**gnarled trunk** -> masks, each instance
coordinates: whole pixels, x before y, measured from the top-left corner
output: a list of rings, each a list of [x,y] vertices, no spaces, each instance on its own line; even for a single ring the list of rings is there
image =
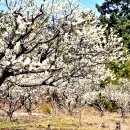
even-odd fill
[[[13,113],[14,112],[7,112],[7,119],[6,117],[7,122],[11,122],[12,121]]]

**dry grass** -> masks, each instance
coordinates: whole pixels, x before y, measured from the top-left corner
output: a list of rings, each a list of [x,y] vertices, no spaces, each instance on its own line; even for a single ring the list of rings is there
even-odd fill
[[[65,117],[64,113],[63,113],[58,116],[52,117],[42,117],[39,119],[38,117],[34,117],[30,119],[29,118],[25,118],[21,120],[20,119],[15,121],[11,123],[4,122],[0,122],[0,130],[8,130],[8,128],[10,128],[9,130],[46,130],[46,129],[49,123],[51,126],[52,130],[113,130],[115,129],[115,125],[116,121],[121,121],[121,130],[130,130],[130,118],[127,118],[123,124],[123,120],[120,117],[120,115],[118,115],[115,113],[106,113],[104,117],[101,118],[99,113],[94,110],[91,108],[87,108],[84,112],[83,116],[82,117],[82,124],[80,127],[79,122],[79,117],[78,115],[74,117],[66,116]],[[102,127],[102,123],[104,124],[106,128],[104,128]]]

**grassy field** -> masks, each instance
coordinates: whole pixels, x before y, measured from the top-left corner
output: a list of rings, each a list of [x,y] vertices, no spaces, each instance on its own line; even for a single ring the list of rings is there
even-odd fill
[[[83,124],[79,125],[79,117],[78,115],[74,117],[69,116],[65,116],[64,113],[61,114],[57,116],[53,117],[50,116],[46,117],[34,117],[30,118],[26,117],[22,117],[22,119],[14,120],[14,121],[10,123],[3,121],[0,122],[0,130],[47,130],[47,127],[49,123],[50,125],[52,130],[115,130],[116,126],[116,122],[119,121],[121,122],[121,130],[130,130],[130,118],[125,119],[125,122],[123,122],[123,119],[118,114],[114,113],[106,113],[104,117],[101,118],[99,113],[91,109],[86,109],[82,117],[82,123]],[[104,127],[103,125],[104,123]]]

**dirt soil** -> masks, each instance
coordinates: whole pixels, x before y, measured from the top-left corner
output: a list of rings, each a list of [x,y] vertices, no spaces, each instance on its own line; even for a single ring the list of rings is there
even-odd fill
[[[130,130],[130,115],[125,119],[126,120],[122,119],[120,115],[116,113],[112,113],[106,112],[104,117],[100,117],[100,113],[95,110],[92,108],[87,108],[83,111],[81,119],[81,125],[79,122],[80,117],[78,114],[72,117],[73,116],[69,116],[65,115],[65,113],[61,112],[57,114],[59,115],[47,115],[39,113],[33,113],[33,115],[32,117],[28,117],[27,113],[20,113],[18,112],[14,114],[14,116],[15,120],[13,122],[9,123],[5,121],[3,121],[4,117],[1,114],[0,125],[0,130],[115,130],[116,128],[116,122],[118,122],[120,121],[121,126],[121,130]],[[49,129],[48,127],[49,125]]]

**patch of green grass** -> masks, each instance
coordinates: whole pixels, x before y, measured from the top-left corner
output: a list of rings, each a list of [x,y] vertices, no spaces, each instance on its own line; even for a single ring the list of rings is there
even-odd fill
[[[52,110],[52,106],[49,104],[45,103],[41,105],[42,113],[47,114],[51,114],[53,109]]]
[[[19,120],[17,120],[10,122],[4,121],[0,121],[0,130],[3,128],[13,128],[13,130],[15,130],[15,127],[24,126],[23,121]]]

